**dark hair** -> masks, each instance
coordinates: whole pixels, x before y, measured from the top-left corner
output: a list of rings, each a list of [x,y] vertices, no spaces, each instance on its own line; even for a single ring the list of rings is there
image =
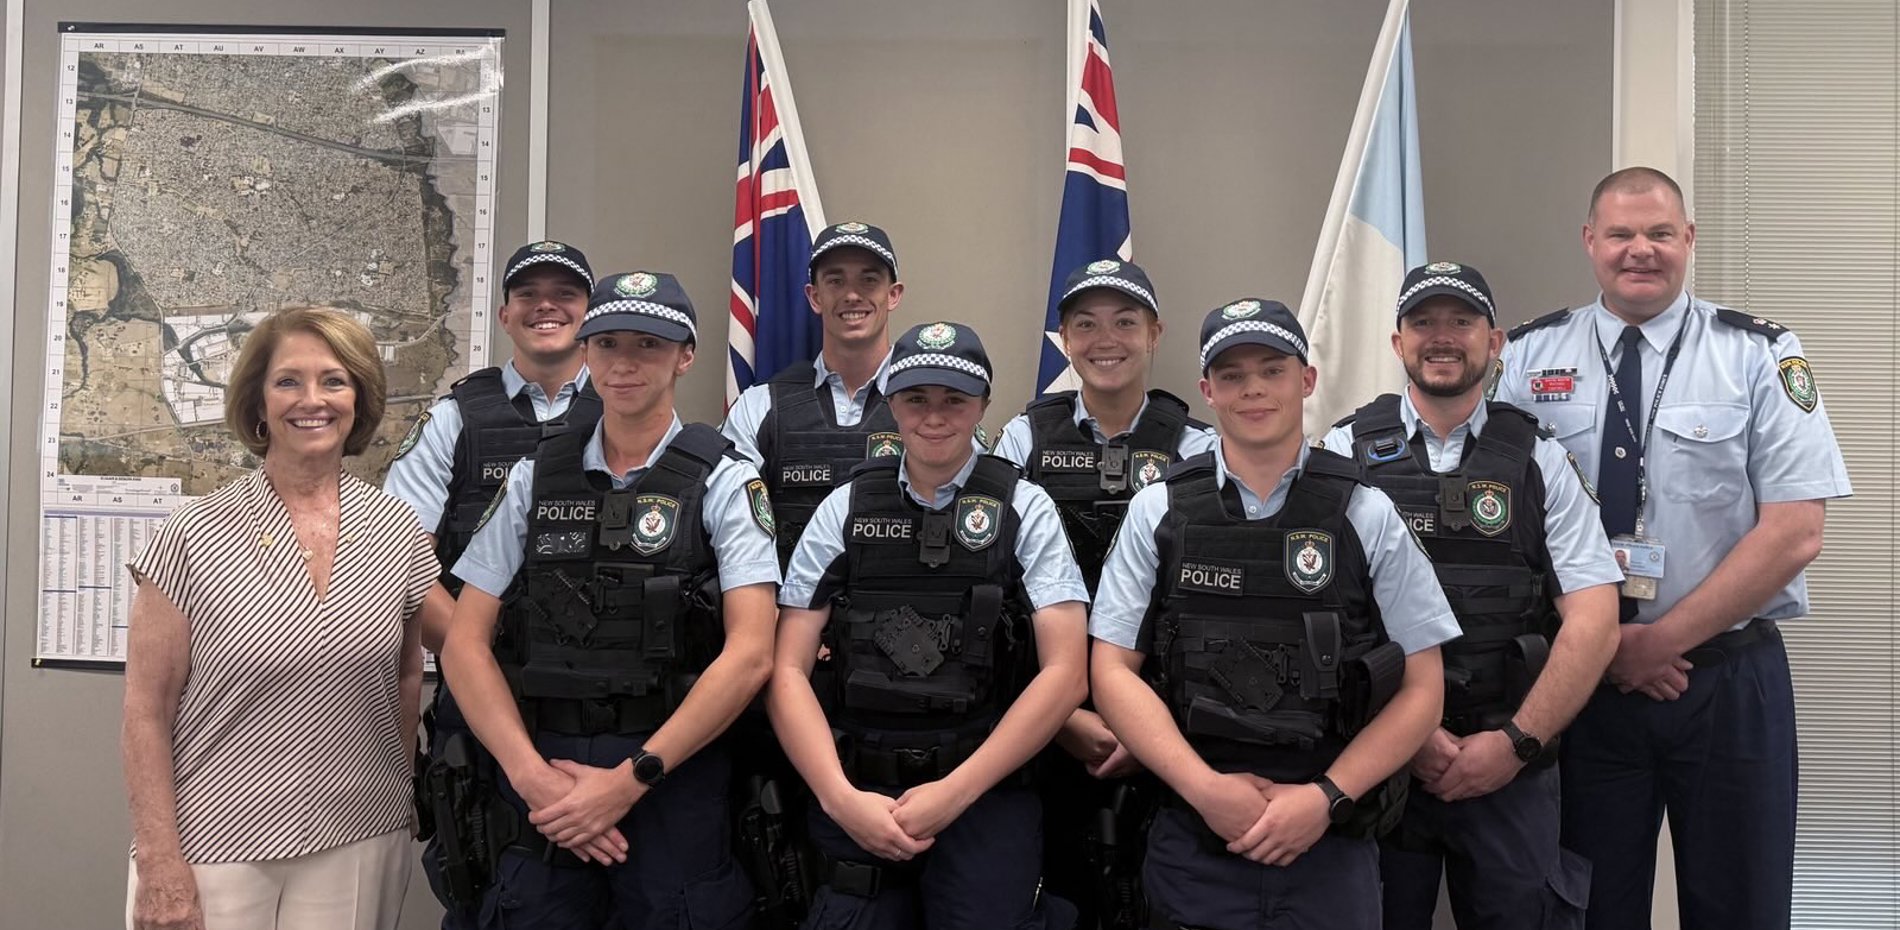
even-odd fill
[[[244,446],[256,455],[263,456],[269,447],[268,432],[260,439],[259,428],[263,423],[263,388],[273,356],[285,336],[294,332],[310,333],[326,343],[350,377],[356,391],[353,426],[343,445],[346,456],[364,452],[380,425],[385,412],[387,377],[372,335],[365,326],[343,311],[326,308],[306,307],[278,311],[245,336],[225,392],[225,423]]]
[[[1670,191],[1686,216],[1686,204],[1679,184],[1663,171],[1644,166],[1634,166],[1613,172],[1600,180],[1593,190],[1586,215],[1589,222],[1593,222],[1598,204],[1604,195],[1611,193],[1640,194],[1662,187]]]

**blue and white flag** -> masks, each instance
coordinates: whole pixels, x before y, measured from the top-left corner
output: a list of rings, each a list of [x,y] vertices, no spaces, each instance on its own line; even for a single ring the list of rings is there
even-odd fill
[[[1067,163],[1037,381],[1039,394],[1080,386],[1060,345],[1058,305],[1067,274],[1087,262],[1112,257],[1131,261],[1130,223],[1120,127],[1105,29],[1098,0],[1069,0],[1068,105],[1069,118]]]
[[[1318,386],[1304,408],[1308,430],[1318,432],[1378,394],[1398,391],[1405,385],[1404,369],[1390,348],[1397,295],[1407,270],[1426,261],[1421,172],[1407,0],[1391,0],[1370,64],[1299,311],[1311,348],[1310,361],[1319,368]]]
[[[766,0],[749,0],[750,33],[747,47],[738,157],[726,403],[729,407],[746,387],[767,379],[790,363],[814,359],[822,345],[822,325],[804,297],[813,238],[826,226],[789,81]]]

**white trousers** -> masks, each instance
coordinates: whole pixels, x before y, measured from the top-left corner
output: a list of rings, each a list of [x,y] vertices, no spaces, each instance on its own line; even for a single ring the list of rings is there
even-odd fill
[[[250,863],[192,864],[204,917],[205,930],[394,930],[401,912],[413,856],[409,832],[405,828],[335,848],[293,858]],[[126,930],[134,930],[133,915],[137,891],[137,867],[134,859],[128,875]]]

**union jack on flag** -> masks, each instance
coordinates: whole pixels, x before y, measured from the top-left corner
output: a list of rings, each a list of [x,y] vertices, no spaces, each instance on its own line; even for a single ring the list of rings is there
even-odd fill
[[[1038,378],[1038,394],[1074,388],[1076,379],[1063,352],[1057,332],[1060,320],[1058,306],[1067,274],[1083,264],[1113,256],[1125,261],[1132,259],[1130,223],[1120,127],[1105,29],[1098,0],[1069,0],[1069,125],[1067,163],[1047,308]]]
[[[749,28],[739,137],[726,399],[729,407],[746,387],[769,378],[787,364],[813,359],[821,347],[822,333],[818,317],[810,311],[804,292],[814,235],[826,225],[803,139],[790,84],[766,0],[748,0]]]

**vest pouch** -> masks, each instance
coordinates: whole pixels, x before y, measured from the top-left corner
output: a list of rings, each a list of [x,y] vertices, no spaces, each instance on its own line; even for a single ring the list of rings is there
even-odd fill
[[[1205,696],[1195,696],[1190,701],[1183,718],[1182,727],[1184,735],[1209,737],[1264,746],[1295,746],[1309,750],[1326,735],[1323,715],[1308,711],[1278,711],[1256,712],[1237,709]]]
[[[976,703],[976,686],[967,676],[955,671],[924,678],[894,678],[889,674],[859,667],[850,671],[845,683],[844,703],[847,710],[909,716],[966,716]]]
[[[1550,648],[1549,642],[1543,635],[1528,633],[1514,638],[1505,654],[1504,666],[1508,701],[1515,707],[1526,696],[1547,662]]]
[[[1412,779],[1407,768],[1401,768],[1399,772],[1374,787],[1356,802],[1353,816],[1343,823],[1330,828],[1331,832],[1353,838],[1386,836],[1398,827],[1403,819]]]
[[[1403,680],[1406,658],[1403,648],[1394,642],[1386,641],[1348,659],[1345,672],[1346,684],[1341,689],[1338,724],[1341,734],[1348,739],[1355,735],[1385,707],[1397,692]]]
[[[1302,615],[1304,634],[1302,672],[1300,687],[1302,697],[1310,701],[1333,700],[1339,698],[1340,664],[1344,645],[1340,616],[1333,612],[1307,612]]]

